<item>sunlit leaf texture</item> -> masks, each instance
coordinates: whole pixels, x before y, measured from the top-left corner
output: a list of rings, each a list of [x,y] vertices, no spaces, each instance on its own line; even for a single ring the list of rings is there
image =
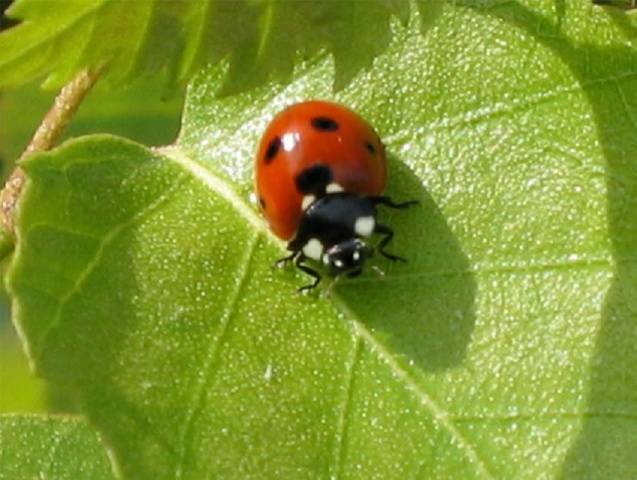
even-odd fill
[[[637,162],[637,56],[634,20],[622,12],[610,12],[586,2],[528,1],[445,3],[423,36],[421,19],[413,14],[410,23],[391,22],[391,43],[372,65],[334,95],[335,59],[326,56],[299,65],[290,84],[282,88],[264,87],[221,99],[215,94],[224,87],[224,68],[211,67],[196,77],[189,89],[180,138],[174,146],[152,150],[120,138],[99,135],[69,142],[54,151],[29,158],[24,164],[29,180],[20,203],[17,246],[8,281],[16,306],[15,319],[40,376],[73,386],[84,412],[108,444],[119,470],[133,479],[268,478],[502,478],[637,479],[637,263]],[[333,99],[351,106],[374,124],[388,147],[391,174],[387,193],[398,199],[419,199],[419,207],[382,216],[397,232],[391,248],[410,260],[396,265],[376,257],[364,277],[343,280],[308,297],[294,293],[308,278],[292,269],[276,270],[270,264],[284,253],[283,244],[272,237],[250,201],[253,156],[260,132],[278,109],[307,97]]]
[[[76,480],[80,479],[101,480],[111,480],[115,478],[104,449],[96,433],[83,420],[31,415],[0,415],[0,479],[5,480]]]

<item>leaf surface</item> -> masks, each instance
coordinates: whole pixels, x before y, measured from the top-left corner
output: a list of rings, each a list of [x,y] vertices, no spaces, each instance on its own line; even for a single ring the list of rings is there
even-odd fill
[[[535,1],[524,6],[515,2],[457,2],[443,6],[424,37],[417,17],[405,28],[395,21],[388,50],[335,96],[331,87],[336,72],[330,59],[314,60],[296,70],[293,82],[282,89],[266,87],[219,100],[224,72],[211,67],[190,85],[180,138],[175,146],[152,151],[118,138],[101,136],[78,140],[24,162],[30,180],[20,206],[18,247],[9,280],[20,326],[36,369],[46,378],[73,383],[87,415],[112,446],[119,468],[132,478],[582,478],[633,478],[637,473],[637,377],[635,371],[637,331],[637,219],[637,168],[633,154],[637,140],[637,60],[633,20],[580,2]],[[259,134],[276,111],[295,100],[326,97],[350,105],[375,125],[391,153],[389,195],[398,199],[418,198],[420,207],[382,216],[397,232],[391,248],[410,259],[405,265],[373,260],[385,272],[343,281],[315,296],[295,296],[294,289],[308,280],[300,272],[272,270],[271,262],[283,254],[283,245],[271,236],[248,199],[252,188],[252,161]]]
[[[85,421],[78,419],[70,419],[32,415],[6,415],[0,415],[0,479],[5,480],[31,479],[48,480],[75,480],[80,479],[103,480],[111,480],[115,478],[111,470],[108,459],[98,436]]]

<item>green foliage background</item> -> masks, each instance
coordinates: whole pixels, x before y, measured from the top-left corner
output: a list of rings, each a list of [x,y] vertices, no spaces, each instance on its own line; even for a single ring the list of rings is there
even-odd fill
[[[170,143],[179,99],[161,105],[148,99],[187,79],[207,61],[225,60],[205,68],[190,81],[178,141],[156,150],[117,137],[98,135],[75,140],[23,162],[29,178],[18,216],[18,241],[7,279],[14,304],[14,321],[38,375],[72,393],[88,422],[15,415],[0,417],[0,472],[0,478],[17,478],[46,463],[50,478],[71,478],[77,469],[111,477],[94,432],[98,431],[118,474],[133,478],[273,477],[282,478],[635,478],[637,359],[637,258],[637,163],[636,26],[632,14],[579,1],[330,2],[311,4],[295,2],[137,2],[130,16],[145,21],[123,25],[127,35],[113,35],[114,18],[128,5],[120,1],[76,2],[48,17],[41,1],[16,2],[11,12],[34,20],[0,34],[0,85],[10,85],[48,74],[48,86],[62,85],[82,65],[97,66],[132,47],[130,54],[113,62],[102,84],[107,88],[161,72],[164,76],[116,97],[98,97],[79,115],[78,131],[111,131],[148,143]],[[408,265],[385,265],[383,278],[371,273],[308,298],[291,293],[305,279],[296,271],[271,271],[270,262],[283,252],[250,205],[252,155],[260,132],[276,110],[296,100],[319,97],[337,100],[353,107],[376,125],[390,152],[391,196],[420,199],[420,208],[386,218],[398,232],[394,248],[411,259]],[[29,132],[21,106],[30,92],[6,95],[0,115],[17,110],[15,125],[0,124],[0,141]],[[38,46],[47,31],[62,57]],[[40,446],[28,457],[17,455],[29,441]],[[174,42],[161,41],[168,18]]]

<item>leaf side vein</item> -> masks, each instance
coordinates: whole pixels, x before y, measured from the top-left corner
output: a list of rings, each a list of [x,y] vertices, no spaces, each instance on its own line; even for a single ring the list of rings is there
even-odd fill
[[[353,386],[356,366],[360,357],[361,349],[361,340],[359,336],[353,335],[354,340],[346,368],[345,385],[345,390],[341,404],[337,407],[340,411],[335,433],[335,446],[334,448],[332,472],[330,478],[337,479],[341,477],[341,472],[346,456],[346,432],[347,422],[350,412],[350,407],[353,395]]]
[[[213,379],[221,346],[234,314],[249,275],[252,259],[261,234],[257,231],[248,244],[241,263],[242,267],[238,274],[235,288],[231,293],[222,314],[217,332],[213,339],[202,368],[204,375],[200,376],[201,379],[196,386],[194,395],[186,417],[182,438],[179,446],[180,450],[175,472],[175,479],[180,480],[184,474],[184,468],[187,464],[188,445],[194,444],[194,429],[197,419],[204,408],[206,394]]]
[[[481,459],[476,450],[453,423],[451,415],[447,411],[437,404],[397,361],[394,356],[379,342],[373,336],[358,319],[354,313],[336,293],[332,297],[340,309],[349,317],[355,333],[370,349],[379,359],[387,365],[404,385],[431,414],[436,422],[449,433],[460,449],[475,467],[481,478],[490,479],[494,478],[487,468],[485,462]]]
[[[36,360],[41,356],[46,346],[46,344],[52,332],[60,326],[62,310],[74,296],[80,292],[83,285],[90,275],[100,263],[106,249],[117,236],[127,228],[132,226],[154,212],[168,201],[172,196],[189,178],[184,175],[176,179],[172,186],[165,191],[154,200],[125,221],[113,227],[107,234],[103,236],[93,257],[79,275],[73,285],[65,295],[60,299],[51,321],[40,337],[37,350],[35,350]]]

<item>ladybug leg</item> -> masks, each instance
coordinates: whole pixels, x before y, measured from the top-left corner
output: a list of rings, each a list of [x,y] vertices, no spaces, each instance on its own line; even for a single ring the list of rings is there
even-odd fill
[[[413,200],[404,202],[397,203],[393,201],[390,197],[382,196],[373,196],[368,199],[375,205],[381,204],[391,208],[399,209],[403,209],[415,205],[419,203],[417,200]]]
[[[304,291],[308,291],[314,289],[318,285],[321,280],[321,276],[318,272],[307,266],[302,264],[307,258],[302,252],[297,258],[294,264],[301,270],[314,278],[314,282],[299,288],[297,291],[300,293]]]
[[[392,261],[399,261],[406,262],[405,258],[389,253],[384,250],[385,246],[390,242],[394,235],[393,229],[381,224],[376,224],[374,232],[385,236],[380,242],[377,248],[380,254]]]
[[[288,263],[293,261],[296,256],[299,255],[300,251],[296,251],[285,257],[278,259],[274,264],[275,267],[280,268],[284,266]]]

